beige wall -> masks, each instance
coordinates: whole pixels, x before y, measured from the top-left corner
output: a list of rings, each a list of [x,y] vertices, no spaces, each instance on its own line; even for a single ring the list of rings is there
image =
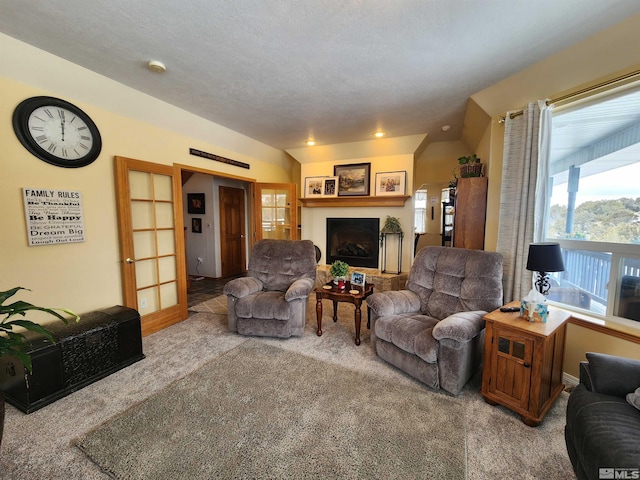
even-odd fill
[[[114,179],[114,156],[119,155],[164,164],[178,163],[268,182],[292,182],[291,172],[294,161],[284,153],[159,101],[37,49],[0,35],[0,203],[4,209],[0,220],[0,290],[21,286],[34,290],[19,297],[40,305],[67,307],[80,313],[122,303],[122,299]],[[49,95],[62,98],[77,105],[91,116],[99,128],[103,142],[102,152],[95,162],[83,168],[69,169],[52,166],[34,157],[20,144],[13,131],[11,120],[14,108],[21,100],[38,95]],[[21,192],[23,187],[76,190],[82,193],[86,241],[81,243],[28,247]],[[249,163],[252,167],[248,170],[188,155],[191,147]],[[177,117],[181,124],[170,130]],[[194,136],[184,135],[189,129]]]
[[[626,357],[631,358],[640,359],[640,346],[639,344],[609,335],[603,334],[588,328],[570,323],[567,327],[567,336],[563,366],[563,371],[579,379],[579,362],[586,360],[585,353],[590,352],[597,352]]]
[[[461,141],[453,141],[449,142],[441,142],[429,143],[420,157],[416,159],[414,177],[414,190],[427,188],[427,207],[426,234],[421,236],[416,247],[416,251],[428,245],[441,245],[442,239],[440,233],[442,219],[441,214],[442,208],[440,195],[443,188],[448,188],[449,182],[453,179],[454,172],[458,166],[458,158],[472,153],[467,145]],[[432,206],[434,210],[434,217],[432,220],[430,213]]]

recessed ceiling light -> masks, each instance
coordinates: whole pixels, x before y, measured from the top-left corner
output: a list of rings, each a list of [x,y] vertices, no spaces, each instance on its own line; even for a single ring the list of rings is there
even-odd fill
[[[442,131],[446,132],[446,131],[450,130],[451,126],[449,125],[444,125],[441,127]]]
[[[308,146],[314,146],[316,144],[315,140],[311,139],[310,139],[305,142]]]
[[[381,138],[385,136],[386,134],[386,133],[382,131],[378,131],[374,133],[374,136],[377,138]]]
[[[162,73],[166,72],[166,67],[162,62],[154,60],[150,60],[147,65],[149,69],[150,70],[157,73]]]

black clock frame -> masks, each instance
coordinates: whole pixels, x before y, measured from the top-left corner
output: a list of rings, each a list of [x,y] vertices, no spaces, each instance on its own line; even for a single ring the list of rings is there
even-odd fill
[[[38,96],[26,99],[19,104],[14,111],[12,121],[14,130],[17,137],[24,147],[31,153],[38,158],[50,164],[61,167],[68,168],[77,168],[87,166],[96,160],[100,154],[102,145],[101,138],[98,128],[89,116],[82,110],[78,107],[64,100],[58,98],[46,96]],[[92,146],[86,155],[80,159],[74,160],[61,158],[52,154],[41,147],[29,132],[28,125],[29,117],[34,110],[44,106],[61,107],[73,113],[82,119],[86,123],[93,138]]]

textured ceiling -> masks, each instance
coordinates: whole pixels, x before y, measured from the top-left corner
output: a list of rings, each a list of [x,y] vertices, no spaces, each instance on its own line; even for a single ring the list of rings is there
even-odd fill
[[[466,103],[469,96],[526,67],[640,11],[638,0],[430,0],[335,0],[309,1],[265,0],[56,0],[29,2],[0,0],[0,31],[226,127],[280,149],[301,147],[310,135],[323,145],[370,139],[378,127],[393,137],[428,133],[432,141],[460,139]],[[145,69],[151,58],[166,63],[168,71],[161,76]],[[447,133],[440,130],[444,123],[453,127]]]

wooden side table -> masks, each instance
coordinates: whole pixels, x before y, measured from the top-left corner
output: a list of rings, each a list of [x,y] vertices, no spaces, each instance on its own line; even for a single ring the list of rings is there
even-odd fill
[[[333,321],[337,323],[338,302],[347,302],[355,305],[354,319],[356,332],[355,339],[355,344],[360,346],[361,312],[362,301],[372,294],[374,286],[373,284],[365,284],[364,288],[360,287],[352,287],[350,282],[345,282],[345,289],[340,289],[330,281],[324,286],[332,288],[320,288],[316,289],[317,336],[322,336],[322,299],[325,298],[332,300],[333,304]],[[357,294],[349,292],[357,290]]]
[[[531,322],[519,316],[518,312],[503,313],[498,309],[484,316],[486,322],[484,360],[481,393],[487,402],[493,405],[500,404],[521,415],[523,422],[530,426],[538,426],[541,421],[563,390],[562,371],[566,326],[569,314],[550,307],[547,323]],[[518,306],[520,302],[512,302],[507,306]]]

